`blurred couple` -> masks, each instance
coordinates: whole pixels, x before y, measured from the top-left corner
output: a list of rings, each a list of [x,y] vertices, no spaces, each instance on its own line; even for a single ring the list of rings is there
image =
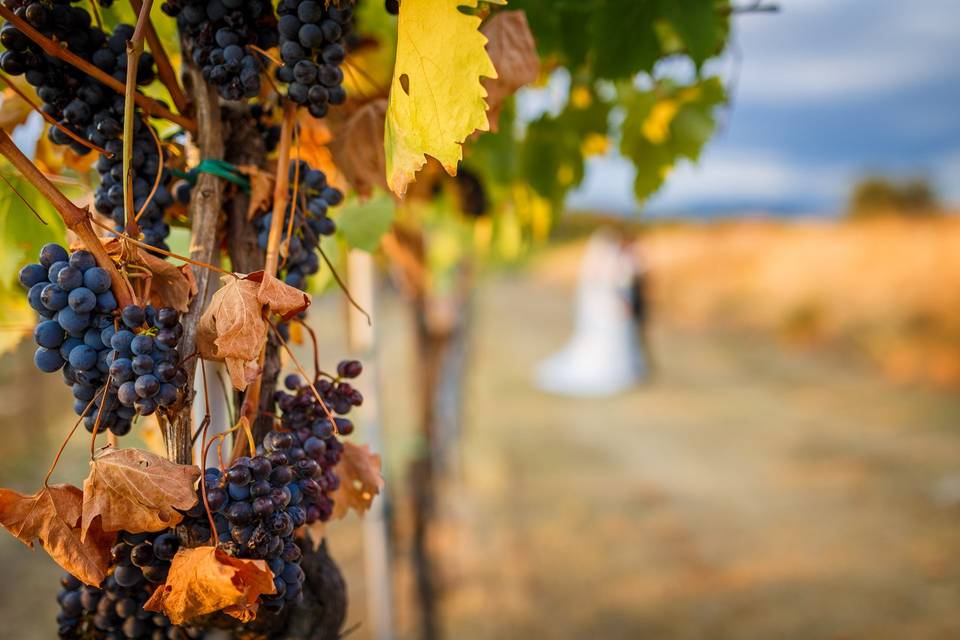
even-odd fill
[[[652,369],[648,338],[649,302],[649,268],[637,244],[627,237],[607,229],[600,229],[591,236],[580,267],[575,306],[574,334],[564,347],[540,363],[536,372],[536,386],[550,393],[583,397],[604,397],[623,392],[649,378]]]

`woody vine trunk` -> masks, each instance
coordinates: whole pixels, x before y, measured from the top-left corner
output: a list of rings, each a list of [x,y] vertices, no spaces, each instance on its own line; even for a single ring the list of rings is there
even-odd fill
[[[192,222],[190,259],[213,265],[219,262],[219,248],[225,245],[233,271],[252,272],[264,267],[264,252],[258,247],[255,233],[247,219],[248,197],[241,190],[228,189],[221,178],[205,173],[200,175],[192,192],[188,210]],[[263,620],[258,631],[268,638],[281,639],[327,640],[339,637],[346,613],[347,597],[344,579],[323,543],[315,551],[310,540],[306,538],[301,544],[303,555],[302,567],[306,575],[303,606],[287,615]],[[197,128],[196,144],[203,159],[224,159],[236,165],[252,165],[271,170],[266,158],[266,150],[255,133],[255,123],[245,114],[222,105],[214,89],[204,82],[200,70],[189,64],[185,71],[187,91],[194,99],[193,105]],[[197,391],[193,386],[197,360],[194,356],[185,365],[189,387],[175,419],[162,425],[168,457],[175,462],[189,464],[193,461],[192,448],[195,425],[192,420],[192,399]],[[279,346],[271,334],[265,353],[259,408],[253,431],[258,442],[273,428],[274,392],[281,365]],[[183,320],[182,354],[188,356],[197,350],[196,333],[199,319],[217,287],[216,274],[208,269],[194,269],[198,292]],[[243,395],[234,394],[235,415],[240,415]],[[243,632],[238,629],[230,635],[240,638]]]

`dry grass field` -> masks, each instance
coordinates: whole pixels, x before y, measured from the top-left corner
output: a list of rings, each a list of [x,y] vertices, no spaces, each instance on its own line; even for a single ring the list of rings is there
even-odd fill
[[[864,354],[896,382],[926,382],[954,388],[960,386],[960,219],[954,216],[934,218],[885,218],[855,222],[804,221],[800,222],[747,221],[655,227],[641,237],[642,251],[651,268],[656,311],[672,326],[699,329],[734,329],[771,334],[796,345],[816,345]],[[539,274],[551,281],[571,283],[581,245],[574,243],[539,262]]]

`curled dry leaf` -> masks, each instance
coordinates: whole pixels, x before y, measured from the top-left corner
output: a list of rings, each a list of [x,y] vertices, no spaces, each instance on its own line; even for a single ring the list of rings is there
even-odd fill
[[[190,265],[185,265],[178,267],[165,260],[151,254],[138,247],[138,256],[146,268],[150,270],[152,276],[150,286],[152,302],[162,307],[172,307],[184,314],[188,309],[190,300],[196,294],[197,288]]]
[[[194,486],[200,472],[197,466],[176,464],[152,453],[136,449],[108,449],[98,454],[90,464],[90,472],[84,483],[82,513],[81,539],[85,539],[92,524],[98,521],[103,531],[155,532],[174,526],[182,520],[182,516],[177,510],[187,510],[194,506],[198,500]]]
[[[0,523],[27,546],[32,548],[34,539],[39,539],[41,545],[58,565],[88,585],[98,586],[105,577],[111,562],[109,550],[117,535],[104,533],[97,524],[90,528],[85,538],[81,537],[80,522],[81,518],[83,495],[79,488],[66,484],[47,486],[36,494],[29,496],[5,489],[0,489]]]
[[[368,445],[360,446],[344,441],[344,448],[340,461],[336,466],[334,472],[340,479],[340,485],[332,495],[334,503],[332,518],[343,518],[351,507],[360,515],[368,510],[374,498],[378,494],[384,483],[381,474],[381,459],[379,455],[371,452]]]
[[[334,161],[348,182],[355,188],[359,195],[369,197],[376,187],[386,189],[386,161],[384,149],[384,125],[387,108],[387,99],[379,98],[367,103],[355,111],[338,127],[336,135],[330,146]]]
[[[248,274],[247,279],[255,282],[260,281],[260,286],[256,295],[260,303],[269,307],[272,312],[287,320],[305,310],[311,303],[310,295],[283,282],[271,274],[260,271]]]
[[[263,311],[264,307],[284,318],[292,317],[309,306],[311,300],[309,295],[274,278],[260,271],[247,275],[240,274],[236,277],[224,276],[224,286],[213,295],[211,302],[199,322],[197,339],[199,351],[204,358],[225,361],[234,387],[242,391],[257,375],[259,357],[266,339],[267,326]]]
[[[149,272],[150,302],[159,307],[171,306],[182,313],[187,312],[191,299],[197,294],[197,285],[190,265],[186,264],[178,267],[140,247],[127,243],[127,249],[132,250],[132,255],[127,254],[126,259]],[[120,259],[125,248],[122,238],[111,238],[103,243],[108,254],[116,260]],[[82,244],[75,247],[82,248]]]
[[[250,182],[249,204],[246,216],[248,221],[252,220],[257,213],[267,210],[272,202],[275,176],[266,172],[254,165],[241,165],[236,168],[243,174],[247,176]]]
[[[275,593],[273,575],[265,561],[233,558],[212,545],[178,550],[172,561],[166,582],[158,588],[144,605],[145,610],[164,613],[175,626],[200,616],[221,610],[243,621],[250,621],[256,614],[257,600],[260,595]]]
[[[498,78],[480,78],[487,91],[488,115],[491,131],[497,131],[499,115],[504,100],[521,87],[535,81],[539,75],[540,62],[535,43],[524,10],[496,12],[482,27],[481,32],[488,37],[486,48],[497,72]]]

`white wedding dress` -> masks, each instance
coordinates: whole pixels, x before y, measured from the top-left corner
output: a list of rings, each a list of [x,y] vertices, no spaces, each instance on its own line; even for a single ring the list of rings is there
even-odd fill
[[[589,242],[581,265],[577,290],[574,334],[563,348],[540,363],[536,372],[536,385],[543,390],[560,395],[595,397],[614,395],[631,387],[644,377],[646,366],[630,304],[630,287],[638,266],[629,252],[608,232],[601,230],[594,233]]]

